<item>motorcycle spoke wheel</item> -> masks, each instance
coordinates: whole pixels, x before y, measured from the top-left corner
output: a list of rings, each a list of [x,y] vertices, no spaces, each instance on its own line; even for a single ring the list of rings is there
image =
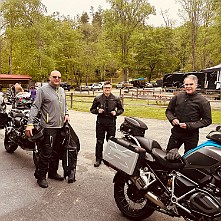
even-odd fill
[[[5,150],[9,153],[13,153],[18,147],[18,145],[14,143],[9,140],[8,135],[5,134],[4,144],[5,148]]]
[[[125,177],[123,178],[119,176],[115,181],[114,188],[114,195],[115,201],[120,211],[127,217],[133,220],[144,219],[150,216],[151,216],[154,211],[154,209],[149,207],[149,202],[138,189],[129,178],[130,177]]]

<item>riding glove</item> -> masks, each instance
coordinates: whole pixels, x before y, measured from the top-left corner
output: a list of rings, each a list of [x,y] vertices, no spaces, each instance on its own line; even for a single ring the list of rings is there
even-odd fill
[[[178,149],[176,148],[172,149],[171,150],[167,152],[166,157],[168,160],[177,160],[182,157],[181,156],[178,152]]]

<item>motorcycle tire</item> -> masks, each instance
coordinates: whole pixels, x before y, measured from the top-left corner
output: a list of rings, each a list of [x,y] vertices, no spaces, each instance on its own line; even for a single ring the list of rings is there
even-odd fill
[[[18,147],[18,145],[10,141],[7,134],[5,134],[4,143],[5,148],[8,153],[13,153]]]
[[[150,201],[144,197],[142,193],[129,178],[130,177],[126,175],[122,177],[122,174],[115,177],[114,190],[114,195],[115,201],[119,209],[125,217],[126,217],[132,220],[141,220],[146,218],[152,215],[155,210],[149,206]]]

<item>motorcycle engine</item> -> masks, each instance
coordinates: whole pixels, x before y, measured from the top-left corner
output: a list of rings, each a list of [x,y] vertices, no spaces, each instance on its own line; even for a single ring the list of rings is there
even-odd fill
[[[220,213],[221,211],[220,206],[221,208],[221,202],[216,202],[218,201],[216,197],[216,199],[209,194],[202,192],[198,192],[194,194],[190,197],[190,206],[192,210],[193,211],[199,214],[210,215],[208,216],[213,216]]]

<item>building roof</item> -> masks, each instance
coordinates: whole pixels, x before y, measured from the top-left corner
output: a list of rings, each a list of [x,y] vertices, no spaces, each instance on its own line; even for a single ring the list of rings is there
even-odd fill
[[[221,69],[221,64],[219,64],[217,65],[213,67],[212,67],[202,70],[202,72],[206,72],[207,73],[216,71],[220,71]]]
[[[0,74],[0,80],[19,80],[17,81],[22,80],[28,80],[32,79],[32,77],[27,75],[23,75],[11,74]]]

